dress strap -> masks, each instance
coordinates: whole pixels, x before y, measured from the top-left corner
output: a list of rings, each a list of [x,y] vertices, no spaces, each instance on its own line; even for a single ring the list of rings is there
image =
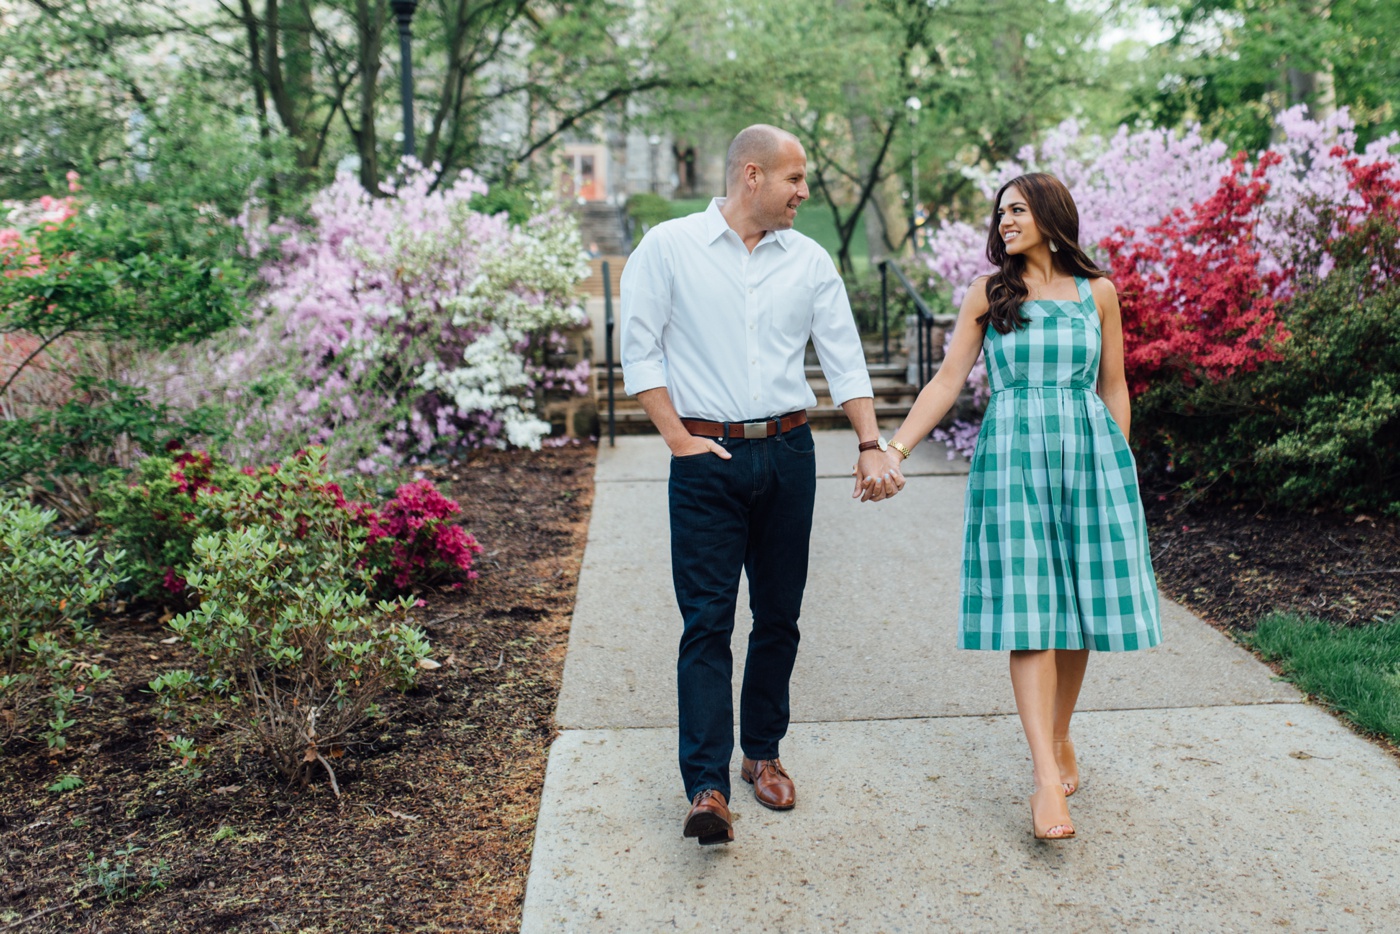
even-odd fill
[[[1082,303],[1092,301],[1092,293],[1088,278],[1074,276],[1078,292],[1079,300]]]

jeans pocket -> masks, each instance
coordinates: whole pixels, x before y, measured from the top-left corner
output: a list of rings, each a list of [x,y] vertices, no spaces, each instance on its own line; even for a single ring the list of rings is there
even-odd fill
[[[811,430],[808,426],[803,425],[783,433],[778,436],[779,443],[790,452],[802,457],[814,457],[814,440]]]

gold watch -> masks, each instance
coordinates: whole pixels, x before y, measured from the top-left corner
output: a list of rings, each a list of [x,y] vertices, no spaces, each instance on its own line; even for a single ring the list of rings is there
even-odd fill
[[[908,459],[911,455],[911,449],[896,440],[891,439],[887,444],[889,448],[893,448],[901,454],[903,459]]]

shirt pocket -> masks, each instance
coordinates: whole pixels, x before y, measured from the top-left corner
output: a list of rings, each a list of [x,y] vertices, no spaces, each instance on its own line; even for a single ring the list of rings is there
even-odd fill
[[[772,312],[772,327],[781,333],[802,335],[804,338],[811,328],[814,314],[815,298],[815,289],[809,286],[785,286],[772,292],[771,306]]]

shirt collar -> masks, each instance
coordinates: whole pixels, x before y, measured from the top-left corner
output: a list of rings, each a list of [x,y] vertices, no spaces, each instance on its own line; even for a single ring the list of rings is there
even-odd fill
[[[704,213],[705,232],[707,244],[712,244],[727,232],[732,230],[720,209],[725,202],[725,197],[714,197]],[[786,252],[789,248],[789,239],[793,232],[789,230],[771,230],[766,232],[764,237],[760,240],[759,244],[772,240],[778,243]]]

